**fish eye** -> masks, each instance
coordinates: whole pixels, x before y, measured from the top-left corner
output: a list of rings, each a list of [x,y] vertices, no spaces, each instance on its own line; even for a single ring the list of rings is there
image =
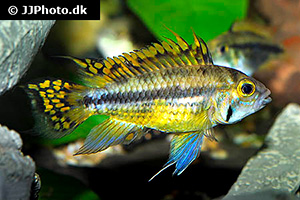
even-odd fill
[[[241,89],[244,94],[251,94],[253,90],[253,86],[250,84],[246,83],[242,85]]]
[[[228,46],[227,45],[223,45],[222,47],[221,45],[220,52],[222,54],[228,51]]]
[[[251,96],[255,91],[255,87],[254,83],[250,80],[244,79],[241,81],[240,82],[238,86],[238,92],[240,96],[245,96],[243,97]]]

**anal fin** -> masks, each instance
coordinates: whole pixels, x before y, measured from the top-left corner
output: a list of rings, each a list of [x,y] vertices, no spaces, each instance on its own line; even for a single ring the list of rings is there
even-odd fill
[[[107,120],[93,128],[88,135],[84,143],[84,144],[75,155],[96,153],[104,150],[110,146],[116,145],[125,142],[129,142],[133,140],[139,136],[136,135],[140,135],[143,134],[142,127],[140,127],[134,124],[121,121],[114,119],[107,119]]]

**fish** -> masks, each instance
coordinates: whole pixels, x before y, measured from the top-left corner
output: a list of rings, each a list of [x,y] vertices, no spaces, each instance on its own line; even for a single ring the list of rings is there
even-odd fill
[[[56,78],[48,78],[29,83],[24,87],[31,99],[35,121],[35,129],[42,135],[52,138],[59,138],[69,134],[92,115],[108,115],[108,119],[92,128],[83,144],[75,155],[96,153],[102,151],[111,146],[119,144],[128,144],[141,137],[150,129],[158,130],[166,134],[173,134],[171,141],[169,159],[161,170],[148,181],[170,166],[175,165],[174,175],[179,175],[199,156],[204,137],[216,140],[212,128],[219,124],[231,124],[237,122],[261,109],[271,102],[270,91],[259,81],[235,69],[214,65],[210,52],[205,42],[193,32],[194,42],[190,45],[176,33],[172,31],[176,38],[177,42],[168,38],[160,43],[153,43],[141,49],[110,58],[101,59],[66,57],[76,63],[79,67],[82,84]]]
[[[271,59],[277,58],[284,53],[284,48],[278,43],[273,40],[272,36],[268,30],[264,27],[258,25],[248,21],[239,21],[234,23],[228,31],[218,36],[212,40],[207,43],[209,47],[215,64],[230,67],[238,70],[243,72],[249,76],[251,76],[266,63]]]

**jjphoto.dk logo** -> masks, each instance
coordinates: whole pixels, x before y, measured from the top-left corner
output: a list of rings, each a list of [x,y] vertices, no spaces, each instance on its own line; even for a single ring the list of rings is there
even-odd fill
[[[49,8],[43,5],[34,5],[36,6],[30,5],[23,5],[21,8],[14,5],[13,5],[9,7],[8,10],[9,15],[15,15],[19,13],[19,14],[24,15],[87,15],[87,8],[82,5],[78,5],[71,9],[70,9],[66,7],[59,7],[61,6],[51,7]]]

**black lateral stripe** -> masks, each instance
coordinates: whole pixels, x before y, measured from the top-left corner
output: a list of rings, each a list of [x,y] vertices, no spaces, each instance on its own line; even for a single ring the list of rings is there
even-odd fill
[[[203,88],[194,88],[182,89],[178,87],[173,87],[175,88],[164,88],[156,90],[140,91],[133,92],[111,93],[103,94],[100,99],[88,96],[85,96],[82,101],[83,104],[87,107],[91,104],[113,104],[118,102],[119,103],[134,103],[142,101],[151,101],[157,99],[172,99],[190,97],[196,96],[200,96],[202,92],[208,92],[203,90]]]
[[[278,46],[274,45],[267,44],[255,43],[246,43],[242,44],[236,44],[230,45],[230,47],[240,49],[249,49],[247,48],[251,49],[256,48],[271,52],[278,53],[282,53],[283,51],[283,49]]]

